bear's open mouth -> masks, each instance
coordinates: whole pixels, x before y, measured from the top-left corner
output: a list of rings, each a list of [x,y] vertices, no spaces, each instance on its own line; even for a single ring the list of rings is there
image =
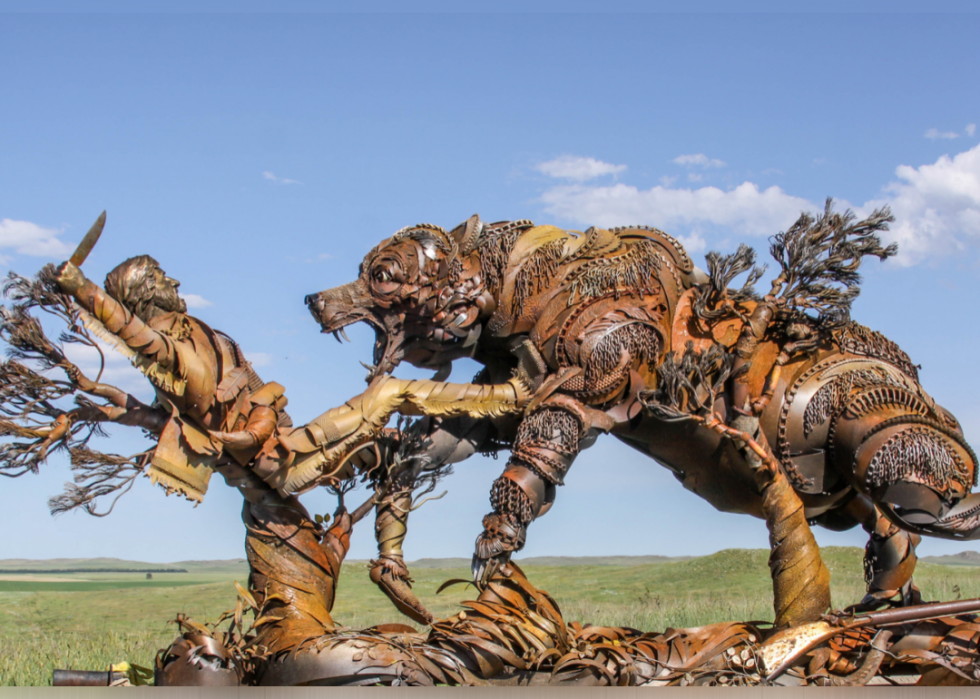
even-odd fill
[[[368,381],[379,375],[391,373],[403,359],[416,367],[437,369],[454,359],[469,354],[475,345],[474,333],[478,314],[477,306],[454,299],[441,310],[438,318],[410,315],[406,318],[402,314],[389,312],[371,305],[372,300],[364,284],[357,282],[307,296],[306,304],[321,328],[322,333],[333,334],[338,341],[348,340],[344,328],[359,322],[368,323],[375,331],[373,366],[364,365],[369,369]]]

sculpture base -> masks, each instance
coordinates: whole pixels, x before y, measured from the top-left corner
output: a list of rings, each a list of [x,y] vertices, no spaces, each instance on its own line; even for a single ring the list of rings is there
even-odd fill
[[[463,603],[463,612],[434,623],[425,634],[395,623],[361,631],[341,631],[305,641],[288,650],[265,654],[247,634],[233,648],[202,640],[199,625],[158,656],[156,674],[157,685],[345,686],[349,685],[646,686],[862,685],[871,684],[980,685],[980,600],[912,606],[855,616],[826,616],[820,620],[776,630],[744,622],[727,622],[686,629],[669,629],[661,633],[646,633],[635,629],[566,624],[555,601],[531,584],[516,564],[503,565],[477,600]]]

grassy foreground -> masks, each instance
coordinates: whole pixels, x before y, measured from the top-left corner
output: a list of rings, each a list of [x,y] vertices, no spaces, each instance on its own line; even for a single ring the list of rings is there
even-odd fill
[[[111,663],[125,661],[150,667],[157,650],[169,644],[177,634],[170,620],[180,611],[202,621],[212,619],[235,604],[234,580],[245,583],[248,574],[244,562],[182,563],[188,574],[154,574],[152,581],[133,573],[58,574],[56,582],[0,575],[0,685],[48,685],[54,668],[105,669]],[[767,550],[727,550],[705,557],[635,565],[525,565],[527,577],[558,600],[567,621],[631,627],[652,631],[732,620],[772,620]],[[343,568],[334,615],[337,622],[357,629],[391,621],[407,621],[369,581],[365,562],[349,562]],[[920,563],[915,577],[927,600],[980,597],[980,568]],[[414,567],[415,591],[437,617],[451,615],[461,601],[475,598],[474,588],[459,584],[436,596],[436,588],[449,578],[469,578],[467,566],[441,567]],[[861,549],[829,547],[821,550],[832,575],[834,605],[845,606],[862,598]]]

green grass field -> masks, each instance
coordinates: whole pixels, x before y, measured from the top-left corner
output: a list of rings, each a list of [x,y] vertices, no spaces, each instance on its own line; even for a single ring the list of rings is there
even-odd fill
[[[58,582],[0,574],[0,685],[48,685],[54,668],[105,669],[110,663],[125,661],[151,667],[156,651],[172,642],[177,630],[169,621],[180,611],[202,621],[213,619],[236,604],[235,580],[245,585],[248,567],[242,562],[185,562],[171,565],[188,569],[186,574],[154,574],[152,581],[137,573],[54,574]],[[566,620],[660,631],[668,627],[688,627],[726,620],[770,620],[772,616],[767,550],[727,550],[705,557],[630,565],[573,565],[542,565],[536,560],[523,567],[531,580],[558,600]],[[406,622],[368,579],[366,562],[349,562],[342,572],[334,615],[337,622],[357,629],[393,620]],[[449,567],[436,567],[439,561],[426,561],[413,568],[416,592],[438,618],[455,612],[460,601],[476,597],[473,587],[456,585],[437,597],[434,592],[446,579],[470,577],[465,561],[452,559]],[[915,578],[927,599],[980,598],[980,567],[920,563]],[[860,548],[823,548],[824,559],[831,571],[834,604],[841,607],[859,600],[863,594]],[[62,561],[49,567],[56,570],[70,567]],[[132,562],[120,562],[119,567],[135,567]],[[3,569],[16,567],[4,561]]]

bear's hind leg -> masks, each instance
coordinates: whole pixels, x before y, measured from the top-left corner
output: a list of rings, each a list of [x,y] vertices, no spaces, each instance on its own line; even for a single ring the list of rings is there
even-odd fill
[[[858,521],[869,535],[864,557],[864,576],[867,587],[867,593],[860,603],[850,608],[854,611],[866,611],[882,607],[889,602],[904,606],[921,603],[921,594],[911,579],[917,562],[916,547],[921,540],[920,536],[897,527],[880,511],[868,497],[859,494],[845,506],[846,514]]]

